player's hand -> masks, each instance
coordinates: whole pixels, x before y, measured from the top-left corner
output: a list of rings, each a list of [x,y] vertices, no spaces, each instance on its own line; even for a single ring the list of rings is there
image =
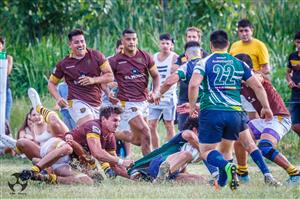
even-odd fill
[[[69,106],[68,105],[67,99],[66,101],[64,98],[60,97],[57,101],[56,103],[58,103],[56,104],[62,108]]]
[[[190,106],[189,116],[193,118],[194,118],[198,117],[199,113],[196,105],[195,105],[191,107]]]
[[[273,114],[270,108],[262,108],[261,111],[261,118],[263,118],[267,121],[269,121],[273,119]]]
[[[114,96],[112,92],[110,92],[108,96],[110,102],[114,105],[118,104],[120,101],[120,100],[115,97]]]
[[[288,82],[288,87],[291,88],[298,86],[294,83],[295,82],[291,80],[291,81]]]
[[[133,164],[133,160],[123,160],[122,166],[125,166],[123,167],[128,168],[132,166]]]
[[[71,134],[67,134],[65,137],[65,141],[68,143],[72,142],[73,140],[73,136]]]
[[[160,103],[160,96],[159,95],[152,92],[151,92],[148,97],[147,101],[150,103],[153,103],[157,105]]]
[[[183,114],[191,112],[190,111],[190,106],[188,102],[177,106],[176,110],[179,114]]]
[[[84,76],[80,76],[82,77],[79,77],[79,79],[78,83],[82,86],[87,86],[88,85],[95,84],[95,81],[93,77]]]

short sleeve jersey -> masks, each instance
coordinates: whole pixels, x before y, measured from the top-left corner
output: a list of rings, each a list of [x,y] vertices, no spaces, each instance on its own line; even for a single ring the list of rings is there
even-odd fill
[[[194,69],[194,73],[198,73],[203,76],[203,80],[202,84],[203,88],[203,96],[201,97],[200,104],[201,110],[212,110],[235,111],[242,111],[240,93],[241,95],[241,81],[246,80],[252,76],[252,73],[249,67],[244,63],[227,53],[221,52],[216,52],[208,57],[199,61]]]
[[[118,90],[117,98],[123,101],[127,101],[138,102],[144,101],[147,99],[148,91],[149,71],[152,67],[156,67],[154,61],[151,55],[146,52],[142,50],[138,49],[136,54],[132,57],[127,56],[122,52],[117,54],[109,59],[110,64],[116,80],[118,84]]]
[[[295,83],[295,84],[299,84],[300,82],[300,54],[297,50],[296,52],[291,53],[288,58],[288,68],[292,69],[293,72],[292,79]],[[294,87],[293,89],[292,87],[292,92],[291,101],[299,103],[300,101],[300,88]]]
[[[253,39],[250,43],[245,43],[241,41],[238,41],[232,44],[230,51],[230,54],[234,56],[235,56],[238,54],[242,53],[246,54],[250,56],[253,63],[253,70],[256,71],[261,70],[261,66],[259,65],[268,64],[269,62],[269,54],[267,49],[264,43],[257,39]]]
[[[194,68],[199,60],[201,60],[201,58],[195,58],[193,59],[182,65],[181,65],[179,69],[177,69],[176,73],[178,74],[180,82],[180,88],[181,88],[179,92],[179,99],[182,103],[183,101],[188,102],[188,85],[193,73]],[[201,93],[200,91],[199,93]]]
[[[270,107],[274,115],[281,116],[288,116],[290,115],[288,110],[285,105],[281,97],[272,84],[268,79],[264,78],[262,84],[266,92],[269,104],[270,104]],[[256,111],[256,112],[260,113],[262,108],[262,107],[255,94],[253,90],[249,87],[243,84],[242,88],[241,93],[246,99],[248,101],[251,103]]]
[[[110,133],[109,134],[105,134],[101,132],[100,121],[98,120],[91,120],[76,128],[72,131],[72,135],[74,140],[85,148],[89,150],[87,142],[87,139],[91,137],[98,138],[100,139],[102,149],[104,149],[107,151],[112,151],[116,150],[116,142],[114,134]]]
[[[57,82],[64,77],[66,82],[68,86],[68,100],[76,99],[81,100],[87,103],[92,106],[97,107],[101,105],[101,88],[100,84],[94,84],[86,86],[82,86],[78,83],[79,77],[83,76],[87,76],[91,77],[100,76],[101,74],[101,69],[105,67],[109,67],[108,63],[103,54],[98,51],[90,49],[87,49],[86,55],[81,59],[77,59],[72,57],[71,55],[66,57],[61,61],[57,64],[50,79]]]

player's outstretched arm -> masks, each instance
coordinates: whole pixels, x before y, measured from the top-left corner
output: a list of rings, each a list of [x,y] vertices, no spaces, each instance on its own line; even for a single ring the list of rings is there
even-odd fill
[[[196,149],[200,152],[200,147],[199,143],[198,138],[194,132],[190,130],[184,130],[182,134],[182,138],[188,142]]]
[[[113,156],[103,149],[102,149],[100,140],[99,138],[95,138],[91,137],[93,138],[87,138],[88,147],[89,147],[91,154],[94,157],[99,161],[113,163],[111,164],[116,164],[120,166],[129,167],[134,162],[130,160],[123,160],[115,156]]]
[[[165,92],[169,90],[170,86],[171,87],[179,81],[179,77],[177,73],[173,73],[168,77],[167,78],[163,84],[162,86],[161,84],[160,93],[161,95],[165,93]]]
[[[248,85],[252,88],[256,95],[258,99],[262,106],[262,108],[261,117],[269,120],[272,119],[273,115],[273,114],[270,108],[268,100],[267,95],[263,86],[259,80],[258,80],[256,76],[252,76],[246,80],[247,85]]]

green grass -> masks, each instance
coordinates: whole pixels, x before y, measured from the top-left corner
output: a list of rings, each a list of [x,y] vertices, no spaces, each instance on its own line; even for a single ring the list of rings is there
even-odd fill
[[[178,184],[174,183],[158,184],[160,185],[143,182],[135,182],[125,179],[119,177],[114,180],[110,180],[106,179],[102,184],[92,186],[80,185],[48,185],[35,182],[30,182],[23,195],[19,196],[10,194],[11,192],[7,184],[7,181],[14,182],[14,178],[10,176],[13,173],[30,167],[30,162],[23,160],[9,159],[1,159],[0,173],[1,179],[0,184],[1,198],[13,198],[17,197],[28,198],[103,198],[107,199],[112,198],[167,198],[299,198],[300,194],[300,186],[295,187],[289,186],[284,186],[277,188],[269,187],[264,184],[262,176],[256,167],[250,167],[251,181],[249,185],[241,185],[237,191],[233,192],[227,187],[218,192],[215,191],[210,185],[204,184]],[[196,164],[189,166],[188,170],[192,173],[200,174],[207,178],[208,178],[208,174],[203,165]],[[274,175],[282,182],[286,180],[287,176],[280,168],[272,166],[271,169]]]
[[[242,185],[238,191],[232,192],[226,188],[217,193],[211,186],[204,184],[174,184],[170,183],[159,185],[154,185],[150,183],[140,182],[133,182],[126,179],[118,178],[114,180],[105,180],[102,184],[93,186],[77,185],[68,186],[64,185],[52,185],[40,184],[36,182],[30,182],[27,188],[22,196],[12,195],[7,183],[9,181],[13,182],[14,178],[10,175],[23,169],[30,168],[31,164],[28,160],[5,157],[1,157],[0,162],[0,192],[1,190],[0,198],[12,198],[16,197],[33,198],[300,198],[300,186],[295,187],[285,186],[278,188],[268,187],[264,185],[262,176],[258,170],[254,165],[252,161],[249,161],[251,166],[250,170],[251,180],[249,185]],[[295,133],[289,132],[280,143],[279,147],[287,156],[290,161],[300,167],[299,148],[299,138]],[[28,98],[23,97],[14,101],[11,124],[14,132],[18,129],[23,119],[25,114],[30,107]],[[287,179],[287,174],[281,169],[272,163],[268,162],[272,171],[274,176],[283,182]],[[201,164],[194,164],[187,167],[190,172],[203,175],[208,179],[208,173],[206,168]],[[49,96],[45,96],[41,98],[45,105],[49,107],[54,107],[54,101]],[[132,159],[137,159],[141,157],[141,153],[139,147],[133,146],[133,152]],[[165,129],[161,123],[159,129],[161,143],[164,143]]]

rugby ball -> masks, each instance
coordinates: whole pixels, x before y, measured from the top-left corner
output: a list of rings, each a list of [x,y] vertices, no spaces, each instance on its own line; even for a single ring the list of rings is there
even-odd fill
[[[199,157],[199,155],[200,155],[198,150],[194,148],[191,144],[187,142],[188,143],[186,143],[181,147],[181,151],[187,151],[191,153],[193,160],[192,158],[192,162],[196,161]]]

